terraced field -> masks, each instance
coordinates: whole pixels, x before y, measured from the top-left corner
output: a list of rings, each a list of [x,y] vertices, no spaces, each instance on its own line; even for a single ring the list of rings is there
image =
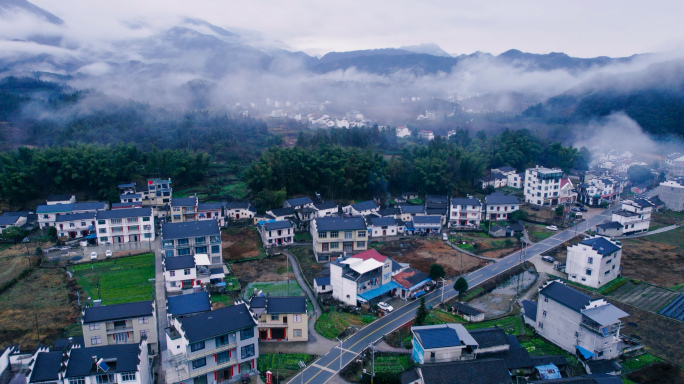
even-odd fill
[[[636,284],[631,281],[629,281],[608,296],[614,299],[647,311],[656,312],[663,308],[678,296],[676,292],[656,286],[645,283]]]

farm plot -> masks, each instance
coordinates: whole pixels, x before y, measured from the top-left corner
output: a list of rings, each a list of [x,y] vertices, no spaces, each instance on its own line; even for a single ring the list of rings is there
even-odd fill
[[[664,287],[669,288],[684,283],[684,264],[682,260],[684,256],[684,226],[667,232],[633,239],[624,239],[623,244],[623,251],[621,263],[622,274],[627,277],[634,278]]]
[[[483,256],[498,258],[509,254],[516,250],[519,246],[518,241],[515,237],[499,238],[494,238],[485,233],[475,232],[459,232],[449,236],[452,243],[457,245],[458,247]],[[466,245],[462,243],[466,241]]]
[[[277,354],[260,354],[257,361],[258,370],[259,370],[263,377],[265,377],[265,372],[270,370],[273,374],[275,379],[285,382],[289,378],[294,376],[301,369],[299,365],[300,361],[307,365],[315,359],[315,356],[307,354],[286,354],[281,353]],[[276,373],[277,371],[278,377],[276,378]]]
[[[227,262],[238,260],[266,256],[265,251],[263,249],[261,239],[256,229],[248,226],[243,228],[230,228],[226,229],[221,232],[221,237],[223,249],[223,257]]]
[[[372,368],[371,355],[367,353],[361,356],[362,364],[349,364],[341,373],[342,378],[346,381],[354,383],[366,383],[370,382],[369,377],[373,369],[376,376],[375,381],[379,383],[395,383],[400,382],[400,374],[414,366],[409,355],[386,353],[375,353],[374,365]]]
[[[653,312],[657,312],[677,297],[677,293],[663,288],[645,283],[636,284],[632,281],[628,281],[612,292],[609,297],[644,310]]]
[[[332,340],[345,333],[349,327],[362,327],[366,324],[370,323],[376,319],[376,317],[369,315],[357,315],[348,313],[332,312],[328,312],[319,317],[315,324],[315,331],[322,336]]]
[[[154,252],[139,255],[124,257],[98,262],[81,264],[71,267],[70,271],[88,296],[94,299],[101,298],[104,305],[141,301],[153,299],[154,289],[153,279],[155,275]]]
[[[244,286],[252,282],[258,281],[262,282],[275,281],[282,281],[287,279],[286,271],[288,267],[288,263],[284,255],[278,255],[261,260],[254,260],[231,263],[230,267],[233,273],[237,278],[242,286]],[[293,279],[292,273],[289,278]],[[291,272],[292,266],[289,266]]]

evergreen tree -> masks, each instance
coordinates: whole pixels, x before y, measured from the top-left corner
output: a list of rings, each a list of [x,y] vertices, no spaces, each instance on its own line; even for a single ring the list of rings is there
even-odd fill
[[[468,290],[468,283],[465,278],[461,277],[459,277],[453,286],[454,290],[458,292],[459,299],[462,299],[465,294]]]
[[[425,297],[423,296],[420,300],[420,304],[416,312],[416,316],[414,320],[414,325],[420,326],[425,324],[426,319],[428,315],[428,311],[426,306],[425,303]]]

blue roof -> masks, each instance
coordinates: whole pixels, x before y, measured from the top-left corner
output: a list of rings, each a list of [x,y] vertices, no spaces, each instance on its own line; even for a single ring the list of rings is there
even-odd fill
[[[473,198],[454,198],[450,201],[453,206],[460,205],[481,206],[481,202],[477,199]]]
[[[39,205],[36,210],[36,213],[40,214],[41,213],[65,212],[68,212],[72,210],[72,204],[55,204],[51,205]]]
[[[594,353],[578,345],[577,347],[576,345],[576,350],[581,354],[584,359],[589,359],[595,355]]]
[[[286,200],[286,203],[288,203],[290,207],[300,206],[301,205],[311,204],[314,202],[307,196],[303,197],[294,198]]]
[[[196,197],[188,197],[186,198],[172,198],[171,201],[170,205],[173,207],[193,206],[197,205],[198,201]]]
[[[370,220],[372,225],[375,226],[389,226],[396,225],[396,221],[395,221],[394,217],[389,216],[387,217],[383,217],[373,218]]]
[[[413,331],[418,335],[418,340],[424,349],[431,349],[448,347],[459,346],[463,345],[455,329],[446,326],[441,328],[414,329]]]
[[[166,223],[162,225],[162,236],[163,240],[180,239],[202,236],[220,236],[220,232],[217,220],[199,220],[201,221],[196,221],[177,223]]]
[[[362,294],[358,295],[358,297],[365,301],[369,301],[396,288],[401,289],[402,286],[391,280],[388,284],[381,285],[381,286],[372,290],[366,292]]]
[[[74,213],[70,214],[58,215],[56,218],[56,222],[64,222],[78,220],[84,220],[95,219],[95,212],[84,212],[82,213]]]
[[[6,215],[7,214],[0,216],[0,225],[14,225],[18,221],[20,217],[18,216],[14,216]]]
[[[351,207],[358,211],[362,211],[369,210],[378,209],[379,207],[374,201],[370,200],[368,201],[367,201],[351,204]]]
[[[581,312],[592,299],[591,297],[574,289],[573,289],[558,281],[553,281],[540,290],[539,294],[550,298],[572,309],[577,312]]]
[[[360,230],[365,230],[367,229],[365,221],[362,217],[340,218],[332,217],[323,217],[321,218],[316,218],[315,221],[316,229],[319,231]]]
[[[400,204],[399,207],[402,213],[424,213],[425,209],[424,206],[420,205],[416,205]]]
[[[152,211],[150,207],[146,207],[142,208],[129,208],[119,209],[104,211],[97,211],[97,219],[103,219],[124,218],[137,217],[152,216]]]
[[[71,204],[72,208],[71,206],[72,211],[77,211],[100,210],[105,210],[108,203],[104,202],[79,202]]]
[[[328,276],[326,277],[318,277],[314,279],[315,283],[315,285],[320,286],[330,285],[330,277]]]
[[[441,225],[441,216],[435,215],[429,215],[425,216],[415,216],[413,219],[414,224],[437,224]]]
[[[199,293],[185,294],[167,297],[167,302],[168,312],[174,315],[184,315],[194,313],[209,311],[211,310],[210,298],[208,292],[197,292]]]
[[[267,230],[275,230],[288,228],[292,228],[292,225],[290,221],[284,220],[286,221],[280,221],[268,222],[263,224],[266,231]]]
[[[599,254],[605,257],[614,253],[615,252],[620,250],[621,248],[615,244],[604,237],[595,237],[593,238],[586,239],[579,243],[585,245],[589,245]]]

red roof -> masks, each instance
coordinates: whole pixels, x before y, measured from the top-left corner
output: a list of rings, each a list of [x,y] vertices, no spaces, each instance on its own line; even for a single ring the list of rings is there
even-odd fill
[[[386,261],[387,257],[378,253],[375,249],[370,249],[368,250],[367,250],[352,256],[350,257],[364,260],[373,259],[382,263]]]
[[[560,182],[560,188],[563,188],[565,184],[571,183],[569,179],[561,179]]]

